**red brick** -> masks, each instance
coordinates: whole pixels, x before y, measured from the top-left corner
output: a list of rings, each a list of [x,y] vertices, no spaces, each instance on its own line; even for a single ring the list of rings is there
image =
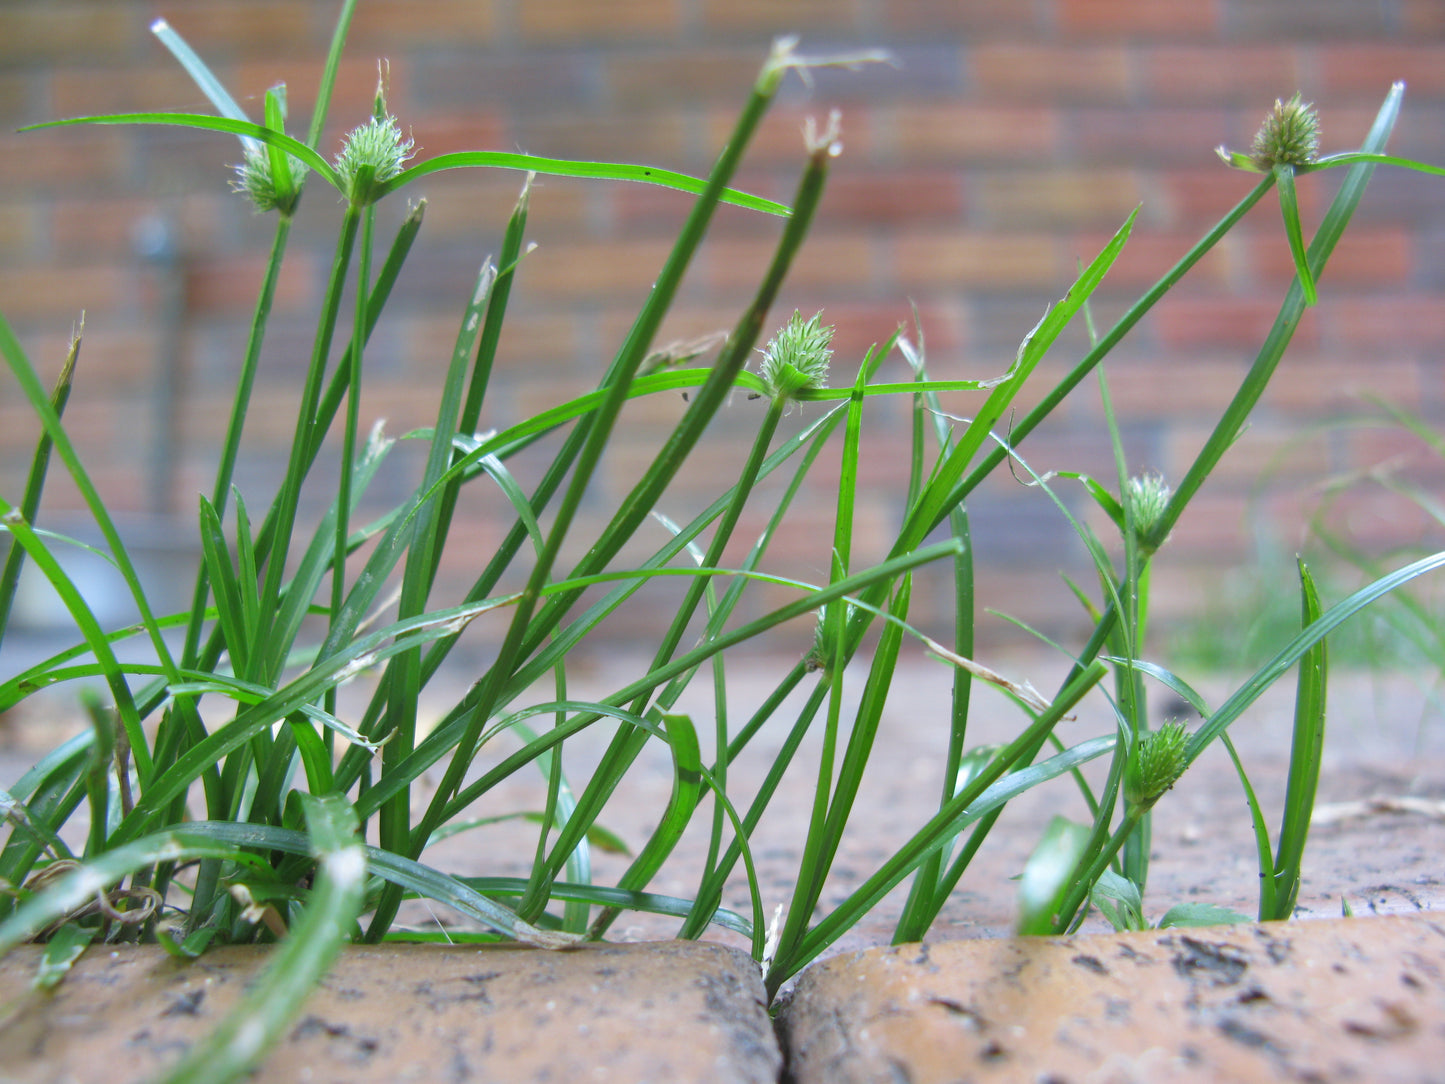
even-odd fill
[[[955,289],[960,286],[982,287],[987,289],[1028,288],[1054,289],[1063,285],[1065,270],[1059,267],[1053,240],[1045,234],[1008,234],[934,231],[929,233],[902,232],[895,240],[895,274],[905,288]]]
[[[1277,315],[1283,292],[1277,297],[1240,298],[1173,295],[1162,300],[1152,313],[1161,343],[1168,348],[1189,349],[1231,347],[1252,352],[1262,344]],[[1297,349],[1310,344],[1318,337],[1317,316],[1313,310],[1306,314],[1292,341]]]
[[[453,0],[369,0],[356,8],[348,38],[348,48],[352,50],[375,50],[384,55],[388,51],[394,52],[401,46],[446,44],[450,46],[482,44],[490,41],[496,31],[492,4],[481,2],[458,3]]]
[[[573,319],[566,314],[548,315],[509,312],[498,348],[498,357],[504,367],[511,363],[505,359],[529,360],[554,364],[565,364],[576,356],[580,346],[578,330]],[[426,317],[418,316],[405,319],[401,336],[403,352],[401,362],[409,371],[441,373],[449,361],[457,338],[459,317],[453,314]],[[526,290],[524,278],[518,285],[518,290]]]
[[[6,164],[2,184],[7,192],[32,191],[36,192],[75,191],[115,183],[126,169],[126,137],[119,128],[89,128],[74,130],[24,132],[0,137],[0,159]]]
[[[644,39],[673,36],[679,25],[679,12],[675,0],[623,0],[602,4],[587,0],[548,0],[544,3],[526,3],[517,6],[517,24],[526,38],[549,41],[570,40]]]
[[[1294,419],[1287,419],[1284,425],[1258,420],[1254,421],[1235,447],[1215,468],[1207,485],[1209,490],[1258,492],[1280,486],[1296,487],[1316,483],[1331,471],[1332,461],[1332,434],[1296,424]],[[1195,427],[1170,437],[1170,461],[1182,475],[1202,445],[1202,436]]]
[[[1183,228],[1198,224],[1200,236],[1244,198],[1260,180],[1260,176],[1231,169],[1215,158],[1212,163],[1203,161],[1196,167],[1164,170],[1160,173],[1158,188],[1162,195],[1160,202],[1167,211],[1167,219],[1170,225]],[[1266,196],[1264,203],[1268,206],[1272,197]]]
[[[956,219],[962,212],[962,178],[949,170],[918,170],[859,173],[838,168],[831,174],[819,212],[820,222],[899,224],[921,220]]]
[[[524,175],[518,171],[495,169],[458,169],[432,174],[417,181],[406,190],[409,200],[424,198],[428,201],[421,236],[425,239],[446,239],[475,238],[495,248],[499,234],[509,218],[523,189]],[[553,234],[570,239],[586,226],[591,187],[605,183],[558,177],[537,176],[530,193],[528,237],[542,240]],[[478,265],[485,250],[479,249]]]
[[[84,267],[62,267],[28,263],[22,268],[0,270],[0,309],[15,323],[40,319],[69,321],[78,318],[82,310],[107,311],[118,307],[133,299],[131,268],[120,265],[100,265]]]
[[[132,323],[127,314],[106,313],[97,310],[88,312],[85,331],[76,367],[75,387],[93,395],[116,390],[140,394],[150,386],[158,355],[158,331],[153,325]],[[48,324],[44,333],[26,336],[27,354],[45,382],[50,383],[58,372],[69,346],[72,326],[58,319]]]
[[[1106,363],[1111,399],[1121,418],[1142,419],[1182,419],[1194,421],[1218,416],[1231,400],[1247,370],[1247,360],[1236,354],[1205,354],[1194,356],[1168,355],[1121,359],[1111,357]],[[1170,455],[1169,463],[1179,462]]]
[[[151,111],[174,111],[213,114],[214,109],[184,70],[157,44],[149,65],[143,67],[114,65],[105,67],[61,68],[50,74],[50,103],[55,118],[111,113]]]
[[[414,142],[416,156],[409,165],[445,154],[463,151],[510,151],[514,149],[508,139],[504,123],[495,113],[480,110],[469,115],[430,115],[406,126],[405,131]]]
[[[309,5],[291,0],[191,0],[168,18],[168,22],[208,63],[245,54],[263,55],[293,52],[310,48],[313,38],[311,9]],[[329,25],[323,40],[329,40]]]
[[[527,257],[526,280],[529,296],[578,300],[590,298],[614,298],[641,301],[662,267],[671,246],[667,242],[652,240],[623,240],[611,242],[558,243],[541,247]]]
[[[263,253],[192,259],[185,264],[187,307],[193,312],[246,311],[253,310],[263,277],[267,256]],[[312,260],[304,250],[288,251],[282,266],[272,310],[279,313],[308,311],[319,299],[315,294],[319,276]]]
[[[141,17],[126,4],[53,2],[45,5],[9,5],[0,11],[0,58],[8,64],[42,64],[63,58],[70,61],[83,57],[107,57],[127,53],[145,32]]]
[[[1434,0],[1403,0],[1401,15],[1402,28],[1406,33],[1414,35],[1436,35],[1445,34],[1445,9]]]
[[[736,102],[733,113],[741,109],[767,58],[766,46],[727,49],[670,48],[642,53],[616,54],[602,58],[603,75],[610,99],[618,108],[630,110],[659,105],[671,106],[720,100]]]
[[[876,262],[874,243],[867,237],[858,234],[818,234],[809,239],[796,256],[789,271],[788,282],[792,288],[858,286],[868,284]],[[771,241],[719,239],[707,247],[708,282],[716,288],[749,291],[757,286],[768,266],[775,246]]]
[[[231,74],[226,84],[253,119],[260,121],[266,91],[279,83],[287,86],[288,132],[298,139],[306,138],[325,59],[324,51],[280,57],[262,55],[242,60],[229,66]],[[373,58],[365,57],[355,62],[344,62],[338,70],[328,111],[332,127],[347,131],[371,117],[379,73]],[[390,57],[390,76],[387,93],[387,106],[405,128],[414,120],[408,93],[408,56]],[[329,156],[340,148],[323,141],[320,150]],[[367,7],[364,3],[358,6],[358,14]]]
[[[1153,36],[1173,38],[1214,34],[1218,31],[1220,20],[1217,0],[1057,0],[1056,16],[1060,32],[1086,35],[1105,34],[1109,35],[1122,34],[1132,37]]]
[[[0,203],[0,262],[12,264],[34,253],[41,232],[36,214],[31,207],[23,203]]]
[[[1060,169],[1045,171],[992,171],[980,174],[970,186],[971,220],[983,226],[1037,228],[1047,225],[1074,226],[1104,222],[1120,224],[1141,201],[1139,186],[1133,174],[1123,170],[1081,170]]]
[[[179,252],[211,250],[219,244],[224,203],[242,198],[229,194],[201,194],[163,200],[134,196],[111,198],[60,198],[49,203],[45,218],[54,255],[61,260],[92,261],[98,257],[137,261],[136,231],[145,219],[155,217],[169,223],[173,229],[173,241]]]
[[[1423,390],[1419,365],[1414,360],[1382,353],[1364,357],[1323,357],[1302,352],[1295,356],[1287,355],[1274,375],[1262,404],[1265,409],[1309,416],[1346,409],[1358,403],[1361,393],[1370,392],[1388,401],[1404,404],[1418,404]]]
[[[745,162],[751,166],[781,163],[795,166],[800,171],[806,155],[805,128],[811,117],[816,131],[827,123],[829,111],[825,103],[815,108],[778,108],[771,110],[758,127],[746,153]],[[834,169],[844,160],[850,163],[859,163],[876,158],[875,149],[880,139],[873,113],[867,110],[846,109],[840,112],[840,140],[842,154]],[[721,148],[731,136],[738,118],[737,110],[729,106],[709,111],[706,126],[708,151],[711,155]]]
[[[1123,100],[1129,92],[1129,65],[1126,50],[1119,46],[1062,46],[999,42],[976,45],[968,51],[968,65],[975,91],[991,100],[1023,99],[1032,101]]]
[[[629,111],[623,115],[583,116],[575,115],[517,119],[513,132],[517,146],[532,154],[553,157],[631,162],[650,162],[675,167],[683,158],[689,142],[689,126],[682,115],[675,111]]]
[[[1139,66],[1143,85],[1152,100],[1194,105],[1216,102],[1240,103],[1264,111],[1275,98],[1287,98],[1303,82],[1304,60],[1300,49],[1279,45],[1230,45],[1154,45],[1139,51]]]
[[[1336,288],[1342,284],[1358,284],[1379,287],[1403,284],[1409,277],[1413,261],[1413,247],[1408,232],[1400,229],[1366,229],[1358,227],[1346,231],[1325,268],[1321,288],[1327,295],[1338,292]],[[1294,264],[1281,228],[1279,235],[1272,237],[1254,237],[1250,239],[1250,257],[1256,280],[1274,290],[1284,287],[1295,277]],[[1321,304],[1332,304],[1332,299],[1327,299]]]
[[[1126,288],[1131,292],[1141,292],[1154,284],[1182,258],[1198,240],[1198,235],[1178,232],[1154,232],[1143,226],[1136,226],[1104,281],[1103,289],[1107,291]],[[1227,237],[1202,258],[1183,280],[1188,288],[1204,284],[1220,287],[1228,284],[1240,259]],[[1078,233],[1062,240],[1063,248],[1075,258],[1087,262],[1107,244],[1113,232],[1100,230]]]
[[[1019,3],[1015,0],[970,0],[966,4],[954,0],[884,0],[884,5],[878,19],[878,25],[910,31],[957,31],[966,30],[995,35],[1021,31],[1040,31],[1046,29],[1035,5]]]
[[[1435,350],[1445,338],[1445,307],[1435,295],[1393,291],[1384,297],[1345,297],[1331,301],[1322,313],[1328,340],[1340,346],[1372,347],[1383,341],[1422,346]]]
[[[1202,165],[1217,160],[1214,150],[1221,142],[1229,142],[1231,127],[1229,115],[1221,108],[1174,108],[1126,109],[1083,107],[1072,114],[1070,121],[1070,141],[1084,161],[1135,162],[1151,165],[1180,162]]]
[[[1437,43],[1418,42],[1406,45],[1372,43],[1324,45],[1317,50],[1317,63],[1325,91],[1333,94],[1360,93],[1372,101],[1379,99],[1394,81],[1405,80],[1409,94],[1438,96],[1445,91],[1445,47]]]
[[[892,153],[902,158],[922,161],[957,160],[999,161],[1048,158],[1057,147],[1062,122],[1054,109],[1040,106],[997,106],[966,103],[908,104],[892,109],[874,110],[871,122],[880,145],[886,136],[891,142]]]
[[[703,23],[709,28],[727,32],[758,31],[800,35],[804,48],[810,39],[843,37],[859,26],[861,0],[702,0]]]

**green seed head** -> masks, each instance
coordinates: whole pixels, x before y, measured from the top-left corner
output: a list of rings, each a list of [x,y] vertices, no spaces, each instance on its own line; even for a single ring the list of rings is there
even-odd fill
[[[344,146],[335,164],[347,187],[347,193],[353,205],[365,205],[379,197],[373,189],[398,175],[412,154],[413,142],[403,137],[395,116],[384,114],[356,128],[346,136]]]
[[[236,176],[231,183],[232,189],[245,196],[260,214],[278,209],[284,216],[293,213],[299,200],[308,167],[297,158],[287,155],[290,176],[283,185],[277,183],[269,150],[264,146],[247,146],[243,162],[234,166]]]
[[[1152,537],[1163,516],[1172,495],[1172,489],[1159,474],[1145,474],[1132,477],[1127,480],[1124,496],[1136,538],[1140,545],[1152,553],[1158,544]]]
[[[1125,770],[1125,797],[1132,804],[1150,807],[1174,784],[1187,766],[1186,755],[1186,730],[1182,723],[1168,723],[1158,729],[1143,736]]]
[[[1287,103],[1277,100],[1274,107],[1256,134],[1251,149],[1250,157],[1259,169],[1268,170],[1277,164],[1303,166],[1317,161],[1319,145],[1319,122],[1313,103],[1303,102],[1298,91]]]
[[[797,311],[769,344],[764,353],[760,374],[770,396],[776,400],[796,397],[799,392],[827,387],[828,367],[832,354],[830,344],[835,328],[821,325],[821,311],[805,322]]]

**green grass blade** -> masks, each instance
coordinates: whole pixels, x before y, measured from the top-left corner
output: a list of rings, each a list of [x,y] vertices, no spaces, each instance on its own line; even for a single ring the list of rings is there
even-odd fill
[[[1157,547],[1167,536],[1189,502],[1237,438],[1247,418],[1269,382],[1306,308],[1303,288],[1297,281],[1288,291],[1274,323],[1249,372],[1186,475],[1182,479],[1148,542]],[[1375,166],[1366,162],[1351,165],[1307,252],[1307,262],[1313,278],[1318,278],[1359,202]],[[1384,146],[1397,118],[1403,94],[1403,84],[1395,84],[1383,104],[1365,140],[1365,149],[1375,151]]]
[[[1084,852],[1090,836],[1088,827],[1056,814],[1051,820],[1024,866],[1019,886],[1019,912],[1015,931],[1022,936],[1045,935],[1054,932],[1055,921],[1065,894],[1070,886],[1070,877]]]
[[[367,871],[366,853],[356,838],[357,822],[353,811],[343,798],[301,796],[308,820],[312,852],[318,859],[319,873],[301,916],[275,951],[266,968],[210,1035],[190,1048],[183,1060],[164,1078],[167,1084],[223,1084],[244,1075],[282,1034],[293,1025],[302,1005],[330,968],[342,946],[349,940],[363,902]]]
[[[633,164],[592,161],[577,161],[495,151],[468,151],[439,155],[411,167],[376,187],[384,195],[424,176],[451,169],[478,167],[507,169],[536,174],[608,180],[624,180],[658,185],[693,194],[703,194],[708,184],[706,180],[669,170]],[[778,216],[786,216],[791,212],[786,205],[731,188],[723,188],[719,197],[720,201]]]
[[[228,133],[280,148],[313,169],[344,196],[346,191],[343,181],[329,162],[311,147],[285,134],[244,119],[175,112],[141,112],[135,113],[101,115],[53,120],[25,126],[19,131],[28,131],[80,125],[150,125],[182,127]]]
[[[43,429],[38,439],[19,507],[20,514],[27,522],[34,523],[38,514],[53,443],[48,431]],[[0,644],[3,642],[26,553],[25,549],[11,540],[3,567],[0,571]],[[62,369],[51,394],[51,405],[58,420],[62,418],[70,393],[83,331],[83,324],[72,337]]]
[[[680,714],[662,714],[661,719],[673,759],[674,777],[672,792],[657,827],[634,861],[619,879],[617,887],[630,892],[644,889],[669,856],[690,821],[701,795],[703,765],[695,727],[688,716]],[[609,907],[599,914],[589,932],[590,939],[600,939],[620,912]]]
[[[1261,921],[1275,917],[1276,907],[1276,887],[1268,827],[1260,804],[1242,762],[1229,736],[1227,732],[1221,734],[1221,739],[1230,757],[1244,791],[1254,833],[1260,872],[1260,898],[1258,915]]]
[[[1273,867],[1274,897],[1272,913],[1264,914],[1262,901],[1261,919],[1292,917],[1300,882],[1300,871],[1319,780],[1325,731],[1327,675],[1328,668],[1327,641],[1321,638],[1300,660],[1289,774],[1276,858]],[[1302,623],[1306,628],[1320,617],[1321,610],[1318,592],[1305,564],[1301,560],[1298,565],[1301,582],[1302,606]]]
[[[200,500],[200,532],[203,557],[207,577],[214,590],[218,618],[224,642],[234,670],[239,677],[251,678],[250,655],[252,646],[242,600],[242,591],[218,513],[209,500],[202,496]]]
[[[222,116],[241,121],[249,121],[245,113],[206,64],[168,23],[165,19],[157,19],[150,27],[151,32],[170,52]]]
[[[107,544],[116,567],[124,579],[162,666],[173,669],[174,665],[169,647],[161,635],[138,575],[106,506],[84,467],[50,400],[8,322],[0,315],[0,350],[52,442],[56,453],[65,465]],[[94,646],[102,646],[104,638],[92,639],[99,634],[97,626],[86,638]],[[36,550],[27,546],[33,560]],[[3,510],[8,514],[12,509],[6,503]],[[124,698],[129,703],[130,697],[127,692]]]
[[[1190,763],[1268,688],[1328,635],[1344,622],[1379,599],[1419,576],[1445,566],[1445,550],[1420,559],[1367,585],[1323,612],[1263,666],[1227,700],[1190,736],[1187,748],[1187,758]]]
[[[306,142],[310,148],[318,147],[325,125],[344,47],[356,6],[356,0],[343,0],[334,28],[317,94]]]
[[[1317,304],[1317,293],[1304,242],[1299,205],[1294,182],[1295,172],[1292,166],[1280,162],[1273,169],[1288,243],[1306,306]]]

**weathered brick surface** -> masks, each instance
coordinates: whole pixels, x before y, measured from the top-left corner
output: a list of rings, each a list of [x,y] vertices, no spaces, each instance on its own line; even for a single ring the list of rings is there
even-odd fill
[[[862,353],[920,311],[935,376],[984,377],[1006,369],[1022,337],[1137,204],[1135,233],[1093,304],[1103,329],[1255,183],[1217,163],[1215,145],[1245,146],[1267,106],[1299,89],[1320,106],[1327,151],[1358,145],[1391,80],[1409,84],[1392,151],[1445,162],[1445,16],[1432,0],[1373,5],[1344,0],[1056,0],[1048,5],[1000,0],[627,0],[623,3],[360,0],[322,146],[327,154],[370,107],[380,55],[390,60],[390,102],[425,156],[461,149],[493,149],[645,163],[702,174],[717,155],[775,34],[798,31],[804,53],[885,46],[897,67],[819,71],[810,88],[790,75],[735,183],[787,201],[802,167],[804,120],[841,108],[843,154],[775,315],[820,309],[839,326],[836,383],[848,382]],[[73,409],[81,451],[121,507],[145,503],[146,430],[150,375],[163,342],[182,342],[180,506],[190,508],[198,464],[213,462],[272,226],[225,191],[238,145],[223,134],[112,127],[0,134],[0,308],[47,377],[58,363],[71,322],[86,309],[89,333]],[[1381,459],[1362,439],[1294,440],[1318,418],[1358,411],[1360,390],[1374,391],[1441,424],[1445,293],[1445,183],[1382,168],[1322,280],[1320,309],[1308,315],[1247,438],[1229,456],[1170,546],[1182,582],[1192,565],[1249,556],[1245,509],[1259,462],[1280,453],[1283,496],[1254,506],[1294,546],[1305,506],[1289,490]],[[288,83],[292,132],[305,130],[336,5],[315,0],[203,0],[142,11],[133,4],[16,0],[0,9],[0,117],[11,128],[46,118],[125,109],[209,109],[146,29],[151,14],[166,14],[254,114],[268,85]],[[522,262],[483,424],[504,426],[590,387],[621,343],[691,204],[665,189],[541,177],[533,191],[528,237],[540,246]],[[1252,358],[1294,271],[1270,194],[1134,331],[1109,366],[1110,388],[1137,468],[1182,473]],[[522,175],[465,169],[424,178],[408,195],[428,199],[426,226],[367,354],[366,411],[390,415],[392,431],[426,423],[463,303],[483,257],[496,251]],[[260,374],[247,448],[260,455],[287,437],[340,211],[338,199],[313,177],[294,233]],[[731,328],[771,256],[782,221],[722,207],[659,339]],[[1009,484],[978,499],[978,553],[1007,575],[1020,554],[1078,556],[1076,540],[1046,503],[1024,509]],[[1114,471],[1093,384],[1023,449],[1035,468]],[[637,405],[578,529],[599,525],[683,403],[677,394]],[[827,469],[801,501],[797,531],[776,543],[778,564],[817,579],[832,531]],[[190,307],[177,329],[158,325],[161,281],[137,250],[136,224],[152,216],[171,228]],[[873,543],[896,518],[899,480],[883,450],[869,457],[861,503]],[[20,478],[34,432],[11,392],[0,391],[0,479]],[[677,507],[702,507],[728,479],[733,459],[707,451],[668,494]],[[1089,347],[1084,331],[1068,329],[1019,403],[1035,404]],[[906,437],[901,403],[872,404],[867,428],[878,449]],[[1332,173],[1300,181],[1307,231],[1313,232],[1339,182]],[[749,441],[753,414],[739,406],[717,422],[720,448]],[[1371,538],[1410,526],[1369,504],[1351,512]],[[405,202],[394,198],[379,209],[378,245],[388,244]],[[1019,591],[1009,601],[1062,620],[1042,591]],[[966,417],[982,399],[956,392],[944,407]],[[57,511],[75,498],[60,484],[47,497]],[[894,358],[884,373],[905,380],[907,368]],[[1039,537],[1014,544],[1022,523]]]

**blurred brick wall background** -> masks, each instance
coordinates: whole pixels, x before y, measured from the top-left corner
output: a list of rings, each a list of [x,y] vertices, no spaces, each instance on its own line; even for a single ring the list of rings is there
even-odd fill
[[[539,155],[606,158],[705,173],[775,34],[798,32],[804,52],[884,46],[898,66],[816,73],[811,90],[791,76],[737,183],[786,201],[800,167],[803,118],[841,108],[844,143],[813,235],[774,314],[823,309],[838,330],[834,383],[849,381],[864,350],[919,309],[935,376],[985,378],[1005,370],[1021,338],[1135,205],[1143,205],[1131,243],[1098,296],[1094,316],[1104,327],[1255,183],[1216,160],[1217,143],[1243,149],[1271,102],[1298,89],[1320,106],[1326,152],[1356,147],[1394,78],[1409,84],[1392,151],[1445,162],[1445,3],[1413,0],[361,0],[339,81],[325,152],[368,111],[379,56],[390,60],[392,107],[425,156],[460,149],[518,149]],[[226,189],[237,146],[226,136],[169,129],[93,128],[0,136],[0,307],[47,376],[56,370],[73,320],[86,310],[86,339],[69,421],[96,480],[139,537],[187,554],[196,494],[208,488],[272,226]],[[1166,616],[1198,612],[1226,570],[1252,561],[1261,536],[1293,551],[1317,481],[1409,447],[1380,430],[1315,425],[1357,412],[1362,389],[1444,422],[1445,188],[1439,179],[1379,171],[1251,428],[1181,524],[1156,573],[1156,599]],[[268,85],[288,83],[293,132],[304,131],[335,11],[333,0],[9,0],[0,10],[0,112],[8,129],[45,118],[146,109],[211,111],[147,27],[165,15],[254,114]],[[651,187],[540,178],[528,235],[540,245],[522,267],[485,424],[503,425],[592,385],[623,336],[687,208],[686,197]],[[1180,476],[1253,357],[1292,273],[1272,195],[1118,349],[1107,368],[1133,468]],[[428,423],[459,315],[481,258],[496,250],[520,175],[462,171],[428,177],[409,191],[429,201],[421,239],[367,355],[365,421],[384,415],[393,434]],[[312,181],[284,269],[238,482],[258,510],[294,422],[294,403],[341,209],[328,189]],[[1073,609],[1056,570],[1088,578],[1082,549],[1044,495],[1001,478],[973,501],[983,602],[1055,628]],[[779,222],[730,208],[719,216],[662,339],[730,328],[767,261]],[[1114,474],[1096,391],[1089,385],[1021,450],[1035,469]],[[905,411],[888,403],[871,412],[860,556],[877,556],[898,514]],[[635,478],[682,404],[658,399],[632,408],[587,512],[598,523]],[[761,405],[737,401],[666,507],[682,520],[734,476]],[[826,578],[832,495],[821,485],[769,567],[814,579]],[[0,392],[0,493],[17,500],[36,427],[9,380]],[[1418,539],[1425,528],[1402,501],[1363,498],[1348,509],[1353,529],[1381,545]],[[478,497],[461,526],[482,556],[502,529],[501,512]],[[1057,345],[1036,378],[1040,392],[1078,359],[1087,341],[1077,329]],[[1311,227],[1339,180],[1330,173],[1300,182]],[[45,509],[52,517],[79,504],[57,469]],[[173,270],[143,252],[159,231],[175,244]],[[406,208],[393,196],[380,211],[382,245]],[[1273,462],[1256,516],[1251,489]],[[979,400],[958,394],[948,404],[966,415]],[[399,493],[405,470],[377,494]]]

